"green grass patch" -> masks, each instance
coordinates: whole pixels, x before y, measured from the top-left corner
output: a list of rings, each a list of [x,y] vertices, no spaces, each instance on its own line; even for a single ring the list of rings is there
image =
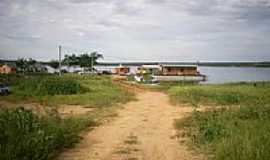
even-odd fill
[[[30,111],[25,110],[21,108],[6,110],[0,110],[0,159],[19,160],[46,160],[53,156],[56,151],[61,149],[65,147],[70,147],[79,140],[78,133],[85,128],[89,126],[94,126],[96,125],[95,121],[88,117],[71,117],[64,119],[62,119],[56,115],[54,116],[38,116],[34,114]]]
[[[239,84],[234,84],[194,86],[172,87],[169,91],[171,98],[174,103],[181,103],[186,102],[198,107],[200,104],[207,105],[221,105],[224,107],[218,108],[211,108],[206,111],[194,111],[190,116],[184,119],[176,120],[175,127],[181,131],[179,136],[188,137],[188,141],[199,150],[209,154],[209,159],[220,160],[245,160],[249,159],[256,160],[267,160],[270,156],[270,150],[268,149],[270,146],[270,90],[269,83],[258,83],[254,85],[250,83],[237,83]]]
[[[26,103],[36,102],[48,107],[56,107],[60,104],[72,104],[83,105],[86,107],[98,107],[92,112],[81,115],[66,116],[62,118],[54,110],[50,110],[44,115],[37,115],[30,111],[21,108],[13,109],[4,109],[0,110],[0,159],[17,160],[45,160],[53,158],[62,148],[71,147],[80,139],[78,135],[84,129],[95,126],[107,119],[117,116],[115,112],[117,105],[113,106],[117,103],[123,103],[133,99],[133,94],[118,86],[113,84],[109,76],[84,76],[68,74],[60,77],[56,75],[49,75],[37,74],[30,75],[12,74],[10,75],[0,75],[0,81],[10,85],[12,92],[9,96],[1,96],[1,100],[8,102],[3,104],[8,104],[17,105]]]
[[[193,106],[197,106],[201,104],[206,105],[230,105],[245,104],[270,103],[270,83],[259,83],[255,86],[249,83],[243,83],[239,84],[235,84],[213,85],[201,85],[183,86],[179,86],[171,87],[168,91],[172,102],[177,104],[178,103],[189,103],[193,105]]]
[[[176,121],[176,128],[186,130],[181,136],[187,136],[191,141],[194,144],[199,148],[207,152],[210,152],[212,159],[219,160],[245,160],[249,159],[256,160],[265,160],[269,159],[270,155],[269,146],[270,148],[270,106],[248,106],[237,108],[227,108],[210,110],[206,112],[193,111],[192,116],[184,120],[180,120]]]
[[[128,101],[132,99],[133,96],[134,95],[120,87],[113,84],[109,76],[91,76],[69,75],[65,75],[60,77],[56,75],[15,75],[13,76],[6,77],[6,81],[8,81],[10,85],[12,90],[12,94],[8,96],[3,97],[3,101],[4,100],[15,103],[28,102],[38,102],[47,105],[68,104],[83,105],[87,105],[91,107],[98,107],[109,106],[116,103],[123,103]]]
[[[77,80],[70,78],[61,78],[53,76],[49,76],[47,77],[31,77],[17,83],[17,84],[14,88],[16,92],[19,96],[28,97],[40,96],[51,95],[69,95],[81,93],[86,89],[82,87],[82,86]]]

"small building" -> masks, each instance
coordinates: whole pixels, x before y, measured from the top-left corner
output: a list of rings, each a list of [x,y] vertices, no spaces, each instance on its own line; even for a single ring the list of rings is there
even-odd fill
[[[13,73],[16,72],[16,67],[15,67],[11,65],[3,64],[5,65],[0,65],[0,73],[3,74]]]
[[[120,66],[113,68],[112,71],[113,74],[124,75],[128,74],[130,72],[130,68],[125,66],[121,66],[120,64]]]
[[[195,65],[161,65],[162,75],[171,76],[183,75],[184,76],[196,76],[201,74],[197,71],[197,66]]]
[[[141,75],[144,74],[157,74],[161,72],[161,66],[159,65],[143,65],[137,68],[137,72],[136,73]]]

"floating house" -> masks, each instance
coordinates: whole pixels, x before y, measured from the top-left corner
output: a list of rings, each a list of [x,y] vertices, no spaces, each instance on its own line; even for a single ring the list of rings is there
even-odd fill
[[[16,67],[15,67],[11,65],[3,64],[5,65],[0,65],[0,73],[3,74],[13,73],[16,72]]]
[[[137,72],[136,73],[140,75],[145,74],[156,74],[160,73],[161,70],[161,66],[159,65],[143,65],[137,68]]]
[[[192,76],[196,76],[200,74],[197,70],[197,66],[195,65],[161,65],[161,68],[162,72],[161,70],[162,75],[171,76],[175,76],[179,75],[188,76],[186,75]]]
[[[162,65],[157,65],[143,66],[139,67],[137,71],[137,75],[135,76],[135,80],[142,82],[146,82],[150,80],[151,82],[170,81],[204,81],[206,78],[206,76],[200,74],[200,72],[198,70],[196,65],[178,65],[160,64]],[[146,78],[147,76],[147,80]]]
[[[159,74],[152,76],[153,80],[152,81],[190,81],[204,81],[206,78],[206,76],[201,74],[200,73],[198,70],[196,65],[161,65],[161,74]]]
[[[112,71],[113,74],[123,75],[127,75],[130,71],[130,68],[125,66],[120,65],[120,66],[113,68]]]

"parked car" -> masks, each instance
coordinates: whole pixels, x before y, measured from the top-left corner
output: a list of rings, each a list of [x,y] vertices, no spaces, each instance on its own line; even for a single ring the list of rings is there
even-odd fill
[[[82,71],[77,73],[80,75],[97,75],[99,73],[96,71]]]
[[[10,93],[10,89],[8,85],[1,83],[0,84],[0,93],[1,95],[8,94]]]
[[[102,70],[102,74],[105,75],[109,75],[113,74],[109,71],[104,70],[103,72]]]

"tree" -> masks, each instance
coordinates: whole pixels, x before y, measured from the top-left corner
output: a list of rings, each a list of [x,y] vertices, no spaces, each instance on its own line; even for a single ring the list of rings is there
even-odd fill
[[[102,56],[104,55],[97,53],[99,52],[94,51],[96,52],[93,52],[90,54],[92,63],[91,62],[91,67],[92,69],[94,65],[98,64],[97,60],[104,57]]]
[[[33,72],[37,71],[36,65],[37,61],[31,58],[28,59],[24,58],[19,58],[16,62],[16,66],[18,70],[24,73],[27,72]]]
[[[38,70],[36,66],[35,66],[37,62],[37,61],[31,58],[30,57],[27,61],[26,59],[26,64],[27,72],[36,72]]]
[[[78,57],[74,54],[70,55],[72,56],[68,55],[65,55],[63,62],[63,64],[68,66],[71,67],[69,66],[79,65],[79,57]]]
[[[49,66],[55,69],[55,70],[59,68],[59,61],[55,60],[51,60],[49,63]]]
[[[80,58],[80,65],[81,67],[91,69],[89,70],[93,71],[93,66],[97,64],[97,60],[100,58],[103,58],[103,55],[96,52],[93,52],[89,54],[87,53],[81,54],[79,60]]]
[[[83,55],[82,53],[79,57],[79,61],[80,67],[82,67],[84,71],[86,67],[88,69],[92,67],[91,64],[91,58],[89,54],[85,53]]]
[[[27,59],[22,58],[18,58],[20,59],[17,59],[16,64],[17,70],[21,72],[25,73],[25,72],[27,68]]]
[[[94,65],[98,64],[97,63],[97,60],[104,57],[102,56],[104,55],[97,53],[99,52],[94,52],[90,53],[90,54],[86,52],[86,53],[81,54],[78,56],[74,55],[76,54],[69,55],[65,55],[65,57],[63,61],[63,64],[67,65],[69,67],[73,66],[78,65],[84,69],[84,70],[86,69],[90,69],[92,70]]]

